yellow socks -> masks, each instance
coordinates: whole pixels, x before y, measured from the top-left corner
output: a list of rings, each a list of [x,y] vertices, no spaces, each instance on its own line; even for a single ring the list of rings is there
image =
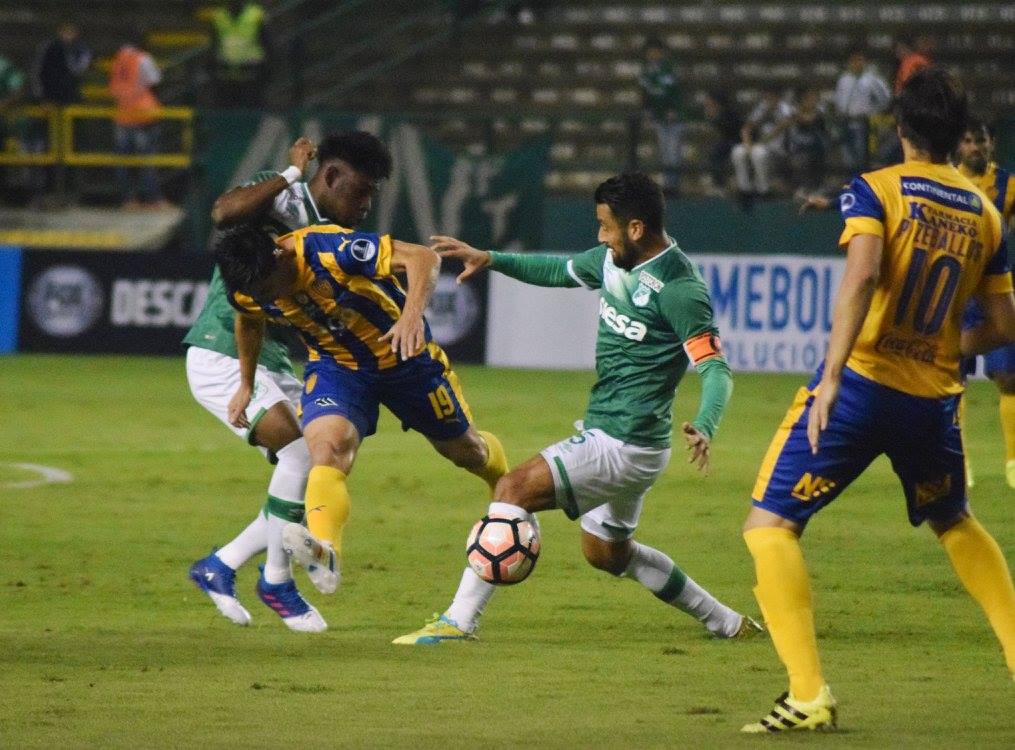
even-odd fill
[[[508,464],[504,449],[498,438],[490,432],[478,431],[479,435],[484,439],[488,449],[488,456],[485,464],[472,472],[488,484],[492,493],[498,480],[508,472]]]
[[[791,696],[798,701],[809,702],[817,697],[825,683],[821,671],[814,628],[811,589],[801,549],[796,535],[792,530],[781,528],[756,528],[744,533],[744,539],[754,559],[758,584],[754,592],[777,652],[789,675]]]
[[[1006,450],[1006,479],[1009,486],[1015,490],[1015,394],[1001,393],[1000,398],[1000,417]]]
[[[337,555],[341,555],[342,530],[348,519],[350,508],[350,501],[346,481],[346,475],[338,469],[328,466],[314,466],[308,475],[305,497],[306,520],[308,529],[313,536],[322,541],[329,542]]]
[[[982,607],[1001,644],[1009,670],[1015,675],[1015,590],[1006,560],[997,543],[975,518],[966,518],[940,536],[940,540],[960,580],[970,594]]]

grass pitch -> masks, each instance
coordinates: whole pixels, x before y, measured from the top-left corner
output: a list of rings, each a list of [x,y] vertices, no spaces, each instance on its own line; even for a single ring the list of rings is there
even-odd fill
[[[245,526],[263,500],[270,467],[190,400],[181,360],[16,356],[0,360],[0,746],[7,747],[568,747],[725,747],[811,742],[830,747],[1015,747],[1015,689],[985,618],[960,587],[930,531],[909,528],[900,490],[883,459],[813,523],[803,543],[814,580],[822,661],[841,706],[841,733],[749,739],[736,733],[742,723],[759,718],[785,686],[783,673],[768,639],[734,644],[708,640],[698,625],[633,584],[591,570],[580,558],[577,527],[559,513],[542,514],[544,551],[533,578],[498,593],[487,610],[477,643],[406,649],[388,643],[448,604],[464,564],[464,535],[488,502],[479,481],[442,461],[418,435],[401,433],[389,415],[363,449],[350,482],[354,512],[346,537],[343,587],[332,597],[319,596],[300,573],[298,581],[331,625],[324,635],[292,634],[252,593],[257,571],[250,565],[238,577],[240,595],[255,618],[251,628],[232,627],[186,577],[189,563]],[[638,538],[669,552],[690,575],[733,606],[754,613],[752,571],[739,531],[758,463],[802,376],[739,376],[733,401],[715,445],[712,476],[700,479],[677,456],[647,502]],[[464,388],[481,426],[499,433],[514,464],[568,433],[583,409],[591,374],[461,369]],[[1015,556],[1015,493],[1005,488],[993,386],[972,384],[968,443],[978,475],[972,505],[1011,559]],[[12,464],[34,464],[69,471],[72,481],[18,489],[39,476]],[[677,398],[678,420],[694,414],[698,392],[693,373]]]

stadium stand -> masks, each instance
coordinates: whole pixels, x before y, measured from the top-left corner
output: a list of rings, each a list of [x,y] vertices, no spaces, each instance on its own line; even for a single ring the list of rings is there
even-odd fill
[[[269,28],[276,56],[267,99],[277,107],[301,104],[402,117],[422,123],[439,141],[475,154],[507,149],[534,135],[551,136],[553,167],[546,184],[557,191],[584,191],[608,174],[632,165],[653,166],[655,141],[640,123],[637,73],[647,37],[659,37],[672,55],[691,117],[684,147],[690,189],[705,167],[707,133],[697,106],[707,88],[725,87],[743,111],[768,81],[792,88],[814,85],[829,93],[851,47],[864,46],[886,77],[892,72],[891,39],[900,32],[925,34],[933,40],[935,60],[960,71],[970,87],[977,110],[1003,116],[1015,110],[1015,71],[1009,63],[1015,50],[1015,10],[1010,4],[957,2],[880,4],[872,2],[829,3],[795,0],[759,3],[712,1],[667,4],[652,0],[559,0],[546,4],[535,23],[525,24],[504,10],[505,2],[472,3],[475,12],[463,15],[456,0],[406,0],[326,2],[319,0],[279,0],[263,3],[277,19]],[[140,28],[167,76],[159,94],[166,103],[210,105],[202,81],[203,52],[209,41],[208,16],[213,4],[166,0],[158,4],[56,1],[0,10],[0,47],[15,61],[27,66],[38,42],[50,35],[57,22],[73,13],[98,60],[84,90],[89,100],[104,100],[104,67],[127,30]]]

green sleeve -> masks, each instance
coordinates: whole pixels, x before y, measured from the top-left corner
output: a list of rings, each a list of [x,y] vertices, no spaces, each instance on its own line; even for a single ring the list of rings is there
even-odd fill
[[[714,435],[732,393],[733,385],[731,372],[725,359],[718,357],[701,363],[697,368],[702,381],[702,390],[698,413],[692,423],[694,427],[711,439]]]
[[[548,287],[567,287],[571,288],[581,286],[591,289],[600,288],[602,280],[602,268],[606,250],[604,246],[600,246],[572,256],[537,254],[522,254],[491,251],[491,268],[496,271],[533,285]]]

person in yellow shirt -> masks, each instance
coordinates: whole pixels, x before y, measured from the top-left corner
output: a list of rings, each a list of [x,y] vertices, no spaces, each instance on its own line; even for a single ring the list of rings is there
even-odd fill
[[[956,151],[957,170],[985,193],[1002,215],[1005,230],[1010,228],[1015,210],[1015,175],[993,162],[994,148],[994,137],[986,123],[972,118]],[[1015,345],[1008,345],[986,353],[984,359],[986,375],[997,385],[1000,395],[999,411],[1006,454],[1005,472],[1007,484],[1015,490]],[[967,308],[963,323],[965,327],[975,326],[983,318],[979,306],[973,300]],[[963,363],[963,374],[975,372],[976,358],[967,358]],[[967,461],[967,484],[972,487],[972,477]]]
[[[986,196],[950,165],[949,158],[966,129],[969,103],[960,82],[941,68],[929,68],[912,74],[896,99],[895,115],[906,161],[856,178],[839,200],[846,226],[838,242],[847,252],[845,274],[837,296],[826,358],[811,382],[799,391],[764,457],[752,495],[753,503],[744,525],[744,538],[756,566],[755,594],[790,684],[768,715],[743,727],[745,733],[767,733],[803,729],[835,729],[837,704],[822,673],[816,644],[810,584],[798,539],[812,515],[833,501],[878,455],[887,454],[901,482],[912,526],[926,522],[938,537],[961,582],[983,609],[1002,647],[1009,670],[1015,674],[1015,592],[1008,566],[999,546],[971,514],[966,495],[961,435],[956,415],[963,384],[959,375],[959,355],[984,352],[1015,340],[1015,304],[999,213]],[[984,322],[960,333],[963,308],[974,294],[984,310]]]

